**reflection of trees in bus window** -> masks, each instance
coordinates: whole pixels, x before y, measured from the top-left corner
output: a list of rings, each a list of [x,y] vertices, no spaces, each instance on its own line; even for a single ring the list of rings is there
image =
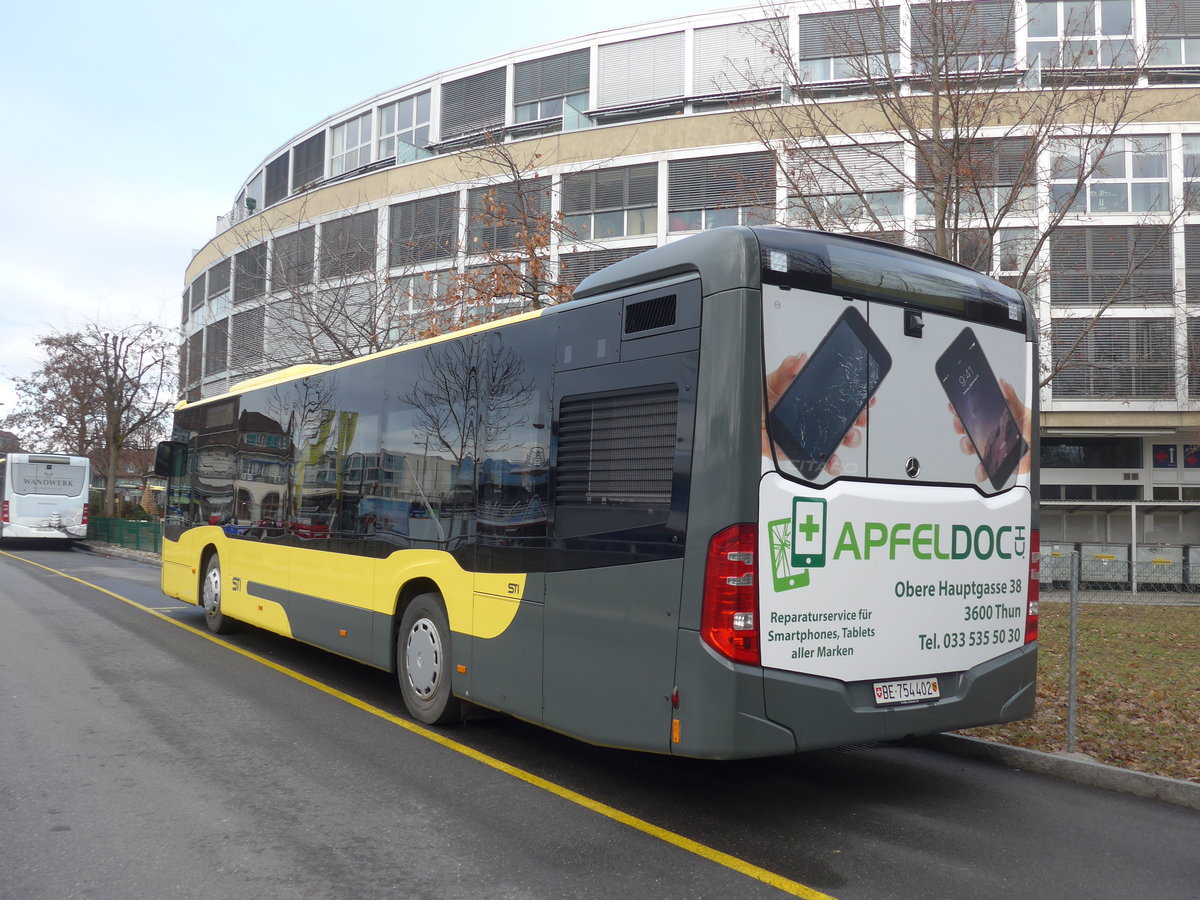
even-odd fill
[[[550,322],[528,323],[524,330],[501,329],[487,335],[485,363],[480,381],[481,411],[477,568],[483,572],[541,568],[529,558],[529,553],[544,548],[547,525],[550,419],[550,361],[544,348],[553,345],[554,336]]]
[[[293,476],[294,512],[294,532],[303,539],[336,539],[355,542],[355,546],[342,546],[338,549],[362,552],[361,540],[368,533],[367,520],[372,517],[361,508],[363,499],[377,494],[381,400],[383,392],[384,361],[375,361],[359,365],[352,379],[336,372],[308,377],[300,397],[304,423],[297,431],[299,439]]]

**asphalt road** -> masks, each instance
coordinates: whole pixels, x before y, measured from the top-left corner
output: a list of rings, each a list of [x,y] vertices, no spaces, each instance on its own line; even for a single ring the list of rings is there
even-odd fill
[[[595,748],[501,716],[437,732],[455,743],[441,743],[407,721],[391,676],[249,628],[221,641],[206,636],[200,611],[161,596],[156,567],[68,551],[0,546],[0,898],[113,898],[756,897],[828,894],[839,898],[1200,897],[1200,813],[916,747],[881,745],[738,763],[696,762]]]

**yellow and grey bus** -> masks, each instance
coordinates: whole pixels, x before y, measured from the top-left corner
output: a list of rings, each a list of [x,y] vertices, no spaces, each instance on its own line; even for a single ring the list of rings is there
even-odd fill
[[[160,448],[160,469],[171,476],[163,549],[163,590],[201,607],[214,632],[236,619],[395,673],[409,713],[428,725],[456,721],[467,703],[504,712],[596,744],[697,757],[762,756],[1016,720],[1034,709],[1037,642],[1036,330],[1030,303],[1020,293],[967,268],[887,243],[794,229],[729,227],[709,231],[622,261],[584,280],[571,302],[334,365],[298,367],[244,382],[223,395],[179,405],[173,440]]]

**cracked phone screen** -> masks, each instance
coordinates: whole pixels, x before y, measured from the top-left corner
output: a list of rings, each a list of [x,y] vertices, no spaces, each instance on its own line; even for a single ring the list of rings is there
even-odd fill
[[[771,412],[771,438],[804,477],[811,479],[817,476],[862,411],[881,380],[883,370],[847,317],[843,315],[813,353]]]

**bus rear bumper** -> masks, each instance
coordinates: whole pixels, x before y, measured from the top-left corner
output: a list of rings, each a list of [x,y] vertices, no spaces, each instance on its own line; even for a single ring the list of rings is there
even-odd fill
[[[792,730],[798,751],[865,742],[893,740],[1026,718],[1033,713],[1036,691],[1037,644],[1030,644],[961,673],[945,673],[938,676],[942,696],[937,701],[904,705],[877,706],[874,696],[874,681],[845,683],[838,680],[772,670],[764,671],[766,718]]]

